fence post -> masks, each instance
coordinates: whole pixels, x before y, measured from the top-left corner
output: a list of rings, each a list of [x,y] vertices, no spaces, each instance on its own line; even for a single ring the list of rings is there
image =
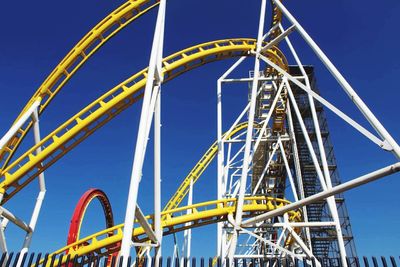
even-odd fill
[[[315,258],[312,258],[311,261],[312,267],[316,267]]]
[[[18,252],[15,257],[14,262],[12,266],[15,267],[16,267],[17,264],[19,260],[20,256],[20,252]],[[11,265],[11,260],[10,263]]]
[[[308,267],[307,260],[307,259],[305,256],[303,259],[303,267]],[[271,265],[272,261],[270,261],[270,266],[273,266]]]
[[[59,257],[57,266],[60,267],[62,266],[62,261],[65,255],[61,254]],[[22,265],[23,267],[23,264]]]
[[[390,260],[392,264],[392,267],[397,267],[397,265],[394,257],[392,256],[390,256]]]
[[[377,262],[376,257],[373,256],[372,259],[374,266],[375,267],[379,267]]]
[[[368,258],[364,256],[363,259],[364,263],[364,267],[369,267],[369,265]]]
[[[28,262],[27,266],[32,266],[32,264],[34,257],[35,254],[33,253],[31,253],[29,259],[28,258]]]
[[[360,262],[358,257],[355,257],[355,261],[356,267],[360,267]]]
[[[299,260],[300,259],[296,258],[294,260],[294,267],[299,267]],[[262,267],[264,267],[263,265]]]
[[[347,266],[350,266],[348,267],[352,266],[351,263],[351,262],[350,258],[346,256],[346,260]]]

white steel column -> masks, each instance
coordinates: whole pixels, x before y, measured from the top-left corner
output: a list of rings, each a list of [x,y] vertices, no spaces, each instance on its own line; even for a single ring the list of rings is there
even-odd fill
[[[290,87],[289,83],[287,83],[289,97],[293,105],[294,110],[298,118],[301,128],[309,150],[317,173],[322,187],[324,192],[330,188],[327,187],[325,178],[322,172],[317,158],[311,142],[309,137],[298,107],[292,91]],[[340,250],[341,254],[341,259],[343,266],[347,267],[347,263],[345,257],[345,253],[343,256],[344,243],[345,242],[341,243],[340,239],[344,240],[343,239],[341,232],[340,223],[338,217],[337,208],[336,203],[334,197],[328,197],[327,200],[328,206],[334,220],[337,225],[340,224],[336,228],[338,239],[339,246],[343,246]],[[335,219],[336,215],[336,221]]]
[[[154,231],[158,242],[158,246],[155,250],[155,267],[159,267],[159,259],[161,255],[162,241],[161,214],[161,89],[162,88],[158,87],[158,93],[156,101],[154,116]]]
[[[330,173],[323,142],[318,118],[315,106],[314,98],[309,94],[307,94],[310,105],[311,112],[317,140],[321,160],[325,179],[328,190],[332,188],[332,185]],[[342,263],[343,266],[347,266],[345,245],[342,232],[340,220],[335,199],[334,197],[330,197],[333,198],[327,200],[335,204],[330,204],[333,206],[331,212],[332,217],[335,223],[335,226],[340,254]],[[311,91],[312,90],[310,82],[307,74],[295,50],[288,37],[286,37],[285,40],[294,57],[296,62],[299,67],[302,74],[304,78],[306,87]],[[283,29],[281,25],[281,30]]]
[[[292,148],[293,160],[295,168],[296,175],[300,197],[300,199],[304,199],[305,198],[304,189],[300,165],[300,162],[297,147],[297,143],[295,135],[293,122],[292,118],[290,102],[288,102],[287,105],[287,116],[289,128],[290,133],[292,141]],[[308,245],[311,251],[312,251],[311,237],[310,230],[308,227],[305,228]],[[302,207],[304,221],[308,223],[308,214],[307,209],[306,207]]]
[[[0,249],[2,253],[8,253],[7,245],[6,241],[5,232],[4,234],[7,225],[9,221],[7,218],[2,218],[1,222],[0,223]]]
[[[39,183],[39,187],[40,191],[38,195],[29,225],[31,231],[27,233],[25,237],[21,252],[20,253],[20,257],[18,260],[17,266],[20,266],[22,263],[23,255],[28,251],[36,225],[42,205],[46,192],[45,178],[43,172],[41,172],[38,177]],[[37,144],[41,141],[39,121],[38,108],[36,108],[32,114],[33,123],[34,137],[35,144]],[[42,150],[39,146],[36,150],[36,154],[40,154]]]
[[[179,261],[179,251],[178,240],[175,232],[174,234],[173,234],[174,246],[172,260],[172,261],[174,264],[177,257]]]
[[[183,257],[185,257],[189,259],[191,255],[191,244],[192,232],[190,228],[185,230],[184,231],[184,242],[182,250],[182,253],[181,266],[183,266]],[[193,204],[193,179],[191,179],[190,184],[188,196],[188,201],[187,205],[190,206]],[[191,214],[193,210],[189,209],[187,210],[187,214]],[[191,223],[186,223],[185,227],[186,226],[190,226]],[[187,264],[187,267],[190,267],[190,260]]]
[[[224,150],[222,136],[222,81],[237,67],[243,62],[246,57],[244,55],[236,62],[218,79],[217,84],[217,129],[218,151],[218,185],[217,183],[218,191],[218,199],[222,199],[223,189],[222,185],[223,183],[224,157]]]
[[[319,47],[311,37],[304,29],[300,24],[286,8],[279,0],[272,0],[276,5],[288,19],[291,23],[295,25],[297,30],[304,39],[310,46],[323,63],[338,82],[351,99],[371,125],[383,139],[385,141],[391,146],[393,154],[400,160],[400,147],[384,127],[358,95],[347,81],[325,54]]]
[[[295,186],[294,182],[290,168],[286,155],[286,152],[283,145],[281,139],[280,141],[280,137],[277,142],[279,145],[281,153],[284,163],[288,177],[295,201],[298,201],[298,195]]]
[[[260,186],[264,176],[266,173],[272,161],[277,149],[279,148],[278,142],[274,145],[274,146],[268,160],[264,169],[252,193],[252,195],[255,195],[259,187]],[[279,142],[280,138],[278,138],[278,140]]]
[[[237,202],[235,223],[234,227],[235,229],[233,235],[231,244],[229,250],[229,258],[231,263],[235,252],[238,238],[239,230],[236,226],[241,224],[242,218],[245,191],[246,189],[246,184],[248,173],[250,154],[252,144],[254,116],[255,110],[257,93],[258,85],[259,81],[258,81],[260,66],[260,62],[259,57],[262,46],[262,40],[264,28],[266,7],[266,0],[261,0],[261,12],[259,22],[259,26],[257,40],[256,54],[254,68],[254,74],[251,93],[251,98],[249,115],[245,146],[244,157],[240,182],[239,196]]]
[[[154,89],[159,91],[156,94],[156,100],[154,114],[154,195],[154,229],[158,243],[158,247],[155,248],[155,267],[158,267],[160,264],[160,258],[162,254],[162,245],[163,231],[161,225],[161,125],[161,84],[163,80],[162,73],[162,59],[163,53],[164,35],[165,15],[165,11],[166,7],[164,2],[163,10],[164,14],[161,19],[162,29],[160,35],[155,75],[159,80],[159,85]]]
[[[163,45],[164,22],[166,5],[166,0],[161,0],[158,13],[156,26],[154,35],[146,85],[144,95],[142,108],[136,144],[133,164],[128,197],[125,219],[124,224],[124,228],[120,254],[123,258],[123,266],[127,266],[127,260],[130,255],[131,241],[133,229],[138,191],[139,184],[141,179],[146,145],[148,140],[147,123],[149,116],[152,116],[153,112],[154,111],[149,108],[155,84],[159,85],[160,81],[157,77],[156,72],[160,73],[160,69],[162,57],[162,49],[159,47]]]
[[[222,138],[222,81],[238,66],[243,62],[246,57],[243,56],[235,63],[218,79],[217,84],[217,140],[218,145],[217,164],[217,198],[218,200],[223,198],[223,194],[225,190],[225,186],[224,186],[226,178],[224,175],[224,146]],[[219,222],[217,225],[217,256],[220,257],[222,252],[221,250],[222,238],[222,231],[223,223]]]

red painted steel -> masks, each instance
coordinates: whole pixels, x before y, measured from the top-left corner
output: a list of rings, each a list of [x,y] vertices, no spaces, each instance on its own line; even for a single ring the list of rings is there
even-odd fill
[[[79,240],[79,236],[82,223],[87,208],[94,199],[98,199],[102,206],[106,222],[106,228],[114,227],[114,222],[112,209],[108,198],[105,193],[101,190],[92,188],[87,191],[82,195],[77,204],[74,211],[73,215],[71,219],[69,231],[67,241],[67,245],[71,244]],[[119,249],[120,244],[118,244],[112,248],[108,248],[111,256],[117,256]],[[109,237],[114,233],[108,233]],[[68,251],[65,252],[68,254]]]

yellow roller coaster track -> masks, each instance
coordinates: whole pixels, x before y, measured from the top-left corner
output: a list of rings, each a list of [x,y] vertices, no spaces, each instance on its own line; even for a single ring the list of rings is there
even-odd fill
[[[164,236],[190,228],[193,228],[222,221],[226,221],[228,214],[234,214],[236,209],[236,198],[205,202],[161,212],[163,233]],[[80,256],[94,253],[101,255],[112,253],[106,248],[113,248],[117,243],[121,241],[123,232],[123,224],[115,226],[104,230],[84,238],[76,242],[58,250],[49,256],[64,254],[67,250],[72,257],[76,255]],[[281,207],[290,203],[289,201],[282,199],[268,197],[262,196],[257,197],[246,197],[243,208],[244,216],[249,217],[261,212],[267,212]],[[137,221],[133,233],[133,238],[141,242],[150,241],[142,226],[141,228]],[[302,220],[300,211],[290,211],[288,220],[298,222]],[[152,224],[153,215],[146,217],[149,223]]]
[[[144,69],[108,92],[67,121],[20,157],[10,164],[10,160],[33,123],[29,122],[22,126],[9,142],[0,152],[0,192],[4,193],[3,204],[47,168],[99,128],[142,97],[143,89],[147,79],[147,69]],[[66,56],[42,84],[24,108],[18,118],[37,100],[41,100],[39,114],[43,112],[55,96],[76,72],[95,52],[111,38],[130,23],[159,4],[157,0],[130,0],[120,6],[94,27]],[[181,208],[177,208],[186,194],[191,180],[196,181],[215,156],[217,149],[215,142],[188,175],[164,209],[162,213],[162,225],[165,235],[186,229],[226,220],[227,215],[235,213],[236,199],[227,199],[202,203]],[[163,62],[163,68],[164,80],[167,81],[187,71],[210,62],[237,56],[251,55],[255,48],[256,43],[255,39],[242,39],[222,40],[206,43],[183,50],[168,57]],[[123,225],[121,224],[90,236],[57,251],[53,254],[60,254],[69,249],[71,255],[82,255],[95,252],[98,254],[105,253],[105,249],[121,241]],[[244,211],[246,217],[258,212],[266,212],[290,203],[286,200],[264,197],[250,197],[245,199]],[[271,60],[282,68],[287,69],[287,62],[284,56],[276,46],[264,52]],[[142,227],[136,227],[133,233],[135,240],[144,241],[149,240]],[[274,5],[272,26],[280,22],[282,15]],[[301,221],[301,214],[297,211],[289,212],[291,221]],[[245,123],[237,126],[227,138],[247,127]],[[42,153],[36,153],[37,147],[43,147]],[[114,236],[106,237],[109,232],[113,232]],[[276,36],[279,30],[273,32],[272,37]],[[190,210],[192,214],[185,214]],[[189,222],[191,226],[184,226]],[[153,218],[148,216],[148,221]]]
[[[83,64],[103,45],[110,39],[129,24],[159,4],[158,0],[131,0],[126,2],[112,12],[101,21],[89,32],[84,36],[56,67],[36,91],[18,117],[17,121],[37,99],[41,99],[39,114],[43,112],[44,110],[62,88]],[[30,122],[22,126],[2,150],[0,150],[0,169],[4,169],[8,164],[19,145],[33,124]]]
[[[30,149],[1,172],[0,192],[4,194],[3,203],[7,201],[42,172],[95,131],[142,97],[147,78],[147,69],[144,69],[131,77],[112,89],[89,105],[67,121],[37,144]],[[170,80],[190,70],[208,63],[227,58],[248,55],[252,55],[255,48],[256,43],[255,39],[238,38],[240,39],[231,39],[221,40],[205,43],[188,48],[169,56],[163,60],[163,73],[165,82]],[[287,69],[287,62],[279,48],[274,47],[265,52],[265,55],[281,67]],[[36,153],[37,147],[42,147],[42,152]]]
[[[56,67],[36,91],[21,112],[14,123],[27,111],[36,100],[40,99],[41,104],[39,110],[39,114],[41,114],[61,89],[87,60],[103,45],[110,39],[129,24],[155,7],[159,4],[159,0],[129,0],[113,11],[101,21],[81,39]],[[32,122],[28,122],[23,125],[4,147],[0,151],[0,170],[5,169],[24,138],[32,126]],[[281,21],[281,13],[277,7],[273,5],[272,22],[273,26]],[[278,34],[278,29],[272,33],[272,37]]]

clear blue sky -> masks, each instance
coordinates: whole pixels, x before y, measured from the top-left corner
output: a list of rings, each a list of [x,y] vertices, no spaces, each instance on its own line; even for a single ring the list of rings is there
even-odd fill
[[[400,2],[396,0],[384,1],[384,5],[373,0],[301,1],[288,0],[287,5],[341,71],[396,139],[400,140],[398,121],[400,94],[397,81],[400,71],[400,38],[397,34],[399,22]],[[69,1],[64,3],[45,0],[38,2],[3,1],[2,5],[0,55],[0,86],[1,94],[0,131],[3,135],[23,106],[54,67],[79,40],[87,32],[111,11],[120,5],[123,1]],[[48,170],[46,174],[48,191],[32,245],[32,251],[51,251],[65,245],[70,217],[81,194],[91,187],[101,188],[107,193],[113,205],[116,223],[122,222],[139,116],[140,105],[135,105],[101,129]],[[163,87],[163,204],[167,201],[183,178],[216,137],[215,81],[233,61],[228,60],[211,64],[181,76]],[[75,75],[43,115],[41,120],[42,134],[44,136],[93,100],[115,85],[146,66],[148,62],[156,13],[153,11],[138,20],[110,41]],[[167,7],[165,55],[195,44],[212,40],[235,37],[252,37],[256,36],[260,1],[182,1],[170,0]],[[359,255],[383,255],[398,254],[400,216],[397,210],[400,203],[398,192],[400,175],[394,175],[345,194]],[[329,122],[341,176],[344,181],[394,162],[392,155],[382,152],[329,113]],[[303,63],[316,65],[317,79],[322,95],[354,117],[365,123],[335,82],[298,37],[294,36],[295,46],[300,52]],[[29,218],[37,187],[35,183],[20,193],[6,206],[25,219]],[[194,230],[194,255],[214,255],[214,236],[215,226]],[[194,200],[198,202],[215,198],[215,163],[196,186]],[[151,212],[151,181],[151,156],[146,162],[139,203],[146,212]],[[99,211],[99,205],[95,204],[89,209],[83,232],[87,234],[102,228],[103,218]],[[11,225],[7,231],[10,250],[17,249],[22,245],[22,233]],[[244,103],[243,98],[231,97],[232,110]],[[31,138],[23,144],[22,150],[32,144]]]

